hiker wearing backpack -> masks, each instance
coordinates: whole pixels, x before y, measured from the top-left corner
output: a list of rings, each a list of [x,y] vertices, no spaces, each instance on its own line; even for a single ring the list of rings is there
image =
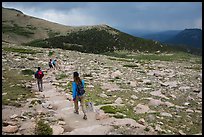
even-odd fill
[[[52,59],[50,59],[49,64],[50,69],[53,68],[52,61]]]
[[[35,74],[35,78],[37,79],[38,88],[41,93],[43,89],[42,83],[42,79],[44,75],[43,72],[39,66],[38,69]]]
[[[58,60],[55,60],[57,59],[53,60],[52,64],[54,67],[55,69],[56,67],[56,61]]]
[[[80,101],[82,108],[82,110],[84,114],[83,119],[85,119],[86,121],[87,117],[85,110],[85,98],[84,94],[85,96],[84,92],[85,94],[84,85],[84,80],[81,80],[79,76],[78,72],[74,72],[73,74],[74,82],[72,82],[72,94],[75,108],[75,112],[73,113],[79,114],[78,100],[79,101]]]

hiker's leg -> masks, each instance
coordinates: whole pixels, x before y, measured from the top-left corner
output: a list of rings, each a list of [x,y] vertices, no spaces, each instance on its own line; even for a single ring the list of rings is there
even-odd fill
[[[40,82],[38,78],[37,81],[39,92],[40,90]]]
[[[76,98],[74,102],[75,111],[78,112],[79,107],[78,106],[78,96],[76,96]]]
[[[83,110],[84,115],[86,115],[86,111],[85,100],[84,96],[81,96],[80,100],[81,98],[81,103],[80,101],[82,108],[82,112]]]
[[[42,78],[40,81],[41,87],[41,91],[43,91],[43,87]]]

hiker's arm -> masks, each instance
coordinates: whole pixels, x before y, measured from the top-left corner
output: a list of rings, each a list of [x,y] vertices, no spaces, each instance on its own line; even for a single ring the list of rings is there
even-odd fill
[[[82,84],[85,89],[85,84],[84,80],[82,80]]]

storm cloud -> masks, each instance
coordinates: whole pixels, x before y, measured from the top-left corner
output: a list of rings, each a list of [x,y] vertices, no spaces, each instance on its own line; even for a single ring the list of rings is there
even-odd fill
[[[176,30],[181,30],[187,28],[202,28],[202,2],[24,2],[3,2],[2,5],[7,8],[14,8],[20,10],[25,14],[36,17],[41,18],[54,22],[69,26],[95,25],[100,24],[107,24],[113,27],[117,28],[121,30],[149,30],[153,31]]]

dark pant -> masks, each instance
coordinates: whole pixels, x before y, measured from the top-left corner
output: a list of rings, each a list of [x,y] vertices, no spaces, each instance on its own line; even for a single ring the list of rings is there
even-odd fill
[[[37,82],[39,91],[42,91],[43,89],[42,83],[42,79],[37,79]]]

